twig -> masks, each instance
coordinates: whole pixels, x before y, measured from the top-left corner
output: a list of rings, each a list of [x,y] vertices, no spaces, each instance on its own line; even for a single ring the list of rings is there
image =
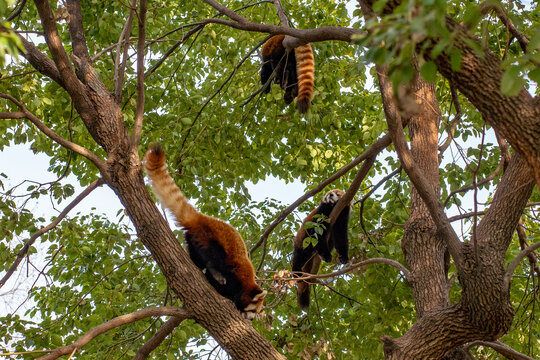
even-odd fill
[[[174,316],[183,319],[187,319],[190,315],[183,308],[172,306],[165,307],[151,307],[128,314],[117,317],[93,328],[72,344],[67,346],[57,348],[47,355],[38,358],[38,360],[54,360],[61,356],[69,354],[74,351],[80,349],[96,337],[112,329],[146,318],[154,316]]]
[[[19,16],[24,8],[27,1],[28,0],[22,0],[18,6],[6,19],[8,21],[12,21],[15,17]]]
[[[54,228],[71,210],[87,196],[96,188],[104,183],[102,179],[97,179],[91,184],[82,192],[57,216],[55,220],[48,225],[42,228],[30,237],[30,238],[19,252],[17,256],[15,261],[0,281],[0,288],[4,285],[14,272],[26,254],[37,238]]]

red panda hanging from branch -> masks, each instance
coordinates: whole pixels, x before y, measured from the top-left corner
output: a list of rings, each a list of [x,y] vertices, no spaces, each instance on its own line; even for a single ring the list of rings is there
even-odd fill
[[[314,81],[314,58],[312,49],[309,43],[295,48],[291,51],[295,56],[289,56],[286,49],[283,45],[284,35],[275,35],[265,42],[262,51],[262,56],[263,62],[260,74],[261,78],[261,82],[263,86],[269,81],[273,73],[275,72],[274,82],[280,85],[285,92],[284,96],[284,100],[287,105],[291,103],[296,96],[297,98],[297,108],[300,113],[305,113],[308,109],[310,105],[313,93]],[[263,91],[268,94],[270,90],[270,84]]]
[[[233,301],[245,318],[252,319],[262,310],[263,300],[266,294],[255,282],[255,272],[252,264],[248,256],[245,244],[239,232],[228,224],[220,220],[201,213],[191,206],[167,171],[165,153],[159,145],[153,145],[147,152],[144,158],[144,165],[154,193],[163,206],[169,209],[174,216],[178,225],[183,227],[185,231],[185,239],[191,260],[204,272],[209,283],[223,296]]]

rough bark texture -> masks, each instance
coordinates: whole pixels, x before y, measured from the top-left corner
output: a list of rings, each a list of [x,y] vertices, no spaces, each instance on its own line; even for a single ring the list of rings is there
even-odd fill
[[[402,248],[413,279],[410,284],[415,302],[417,317],[421,318],[425,312],[437,307],[447,306],[448,302],[448,295],[446,281],[446,271],[444,257],[447,252],[444,240],[437,233],[435,225],[423,200],[413,186],[411,190],[411,209],[409,218],[406,223],[402,243]],[[440,113],[436,96],[434,84],[430,84],[417,77],[412,87],[414,102],[418,106],[417,111],[409,120],[408,125],[412,155],[436,194],[440,194],[438,151],[438,128],[440,120]]]

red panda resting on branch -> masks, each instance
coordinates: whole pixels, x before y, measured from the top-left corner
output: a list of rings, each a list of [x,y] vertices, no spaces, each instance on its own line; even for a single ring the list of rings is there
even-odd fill
[[[348,235],[347,231],[351,205],[349,204],[341,211],[332,227],[327,223],[323,232],[318,236],[316,236],[314,228],[307,228],[306,223],[315,221],[314,217],[318,215],[328,218],[337,203],[346,192],[339,189],[335,189],[328,192],[323,198],[321,202],[304,220],[295,238],[292,265],[292,270],[296,277],[299,272],[313,274],[317,274],[321,263],[321,259],[329,263],[332,259],[331,251],[335,248],[341,263],[345,264],[349,261],[348,250]],[[306,310],[309,306],[310,300],[310,286],[309,282],[303,281],[297,281],[297,300],[300,307]],[[317,237],[318,242],[314,247],[311,243],[306,247],[304,247],[304,241],[307,237]]]
[[[167,171],[165,153],[159,145],[152,145],[144,157],[144,165],[152,186],[153,192],[161,203],[172,212],[178,225],[183,227],[185,231],[185,239],[191,260],[204,272],[209,283],[223,296],[233,301],[246,319],[252,319],[262,310],[264,298],[266,294],[255,282],[255,272],[252,264],[249,259],[244,241],[238,232],[230,225],[220,220],[199,212],[190,205]]]
[[[261,82],[263,86],[268,82],[273,72],[276,73],[274,80],[275,83],[280,84],[281,88],[285,91],[284,100],[287,105],[291,103],[296,96],[297,98],[297,107],[300,113],[305,113],[309,108],[313,92],[314,80],[314,58],[312,49],[309,43],[298,47],[293,50],[294,55],[290,57],[282,43],[285,35],[276,35],[267,40],[263,47],[262,52],[263,64],[261,68]],[[267,93],[271,90],[269,85],[264,91]]]

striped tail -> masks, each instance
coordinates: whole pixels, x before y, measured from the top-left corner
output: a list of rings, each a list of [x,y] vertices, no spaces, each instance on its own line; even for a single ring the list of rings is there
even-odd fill
[[[151,181],[152,190],[162,205],[172,212],[179,226],[186,226],[198,216],[198,212],[191,206],[172,178],[167,170],[165,152],[159,144],[155,144],[150,147],[143,160],[146,171],[148,176]]]
[[[297,107],[300,113],[305,113],[308,109],[310,105],[313,93],[314,81],[314,73],[315,69],[313,52],[310,43],[294,48],[296,61],[298,82],[298,86]]]

